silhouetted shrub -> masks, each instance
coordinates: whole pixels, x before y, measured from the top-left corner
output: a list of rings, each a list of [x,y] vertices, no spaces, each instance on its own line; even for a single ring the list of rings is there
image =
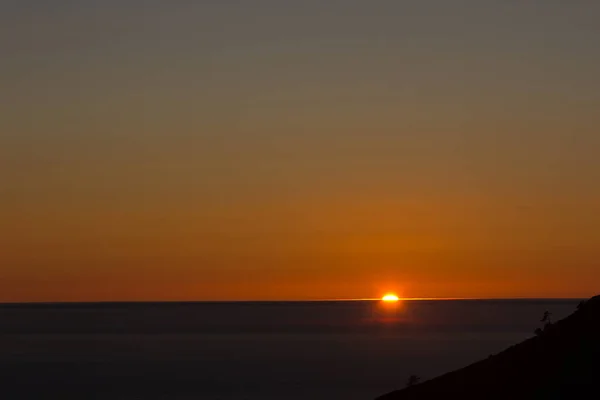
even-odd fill
[[[540,336],[542,335],[544,331],[540,328],[536,328],[534,332],[536,336]]]
[[[407,382],[406,387],[411,387],[416,385],[421,382],[421,377],[420,377],[416,375],[412,375],[408,378]]]

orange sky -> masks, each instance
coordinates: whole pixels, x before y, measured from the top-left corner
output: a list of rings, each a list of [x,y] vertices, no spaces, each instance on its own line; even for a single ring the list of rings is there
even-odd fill
[[[4,282],[11,282],[2,291],[5,301],[58,300],[194,300],[374,298],[390,291],[409,297],[581,297],[592,294],[600,274],[596,260],[598,253],[594,228],[600,222],[597,214],[583,223],[573,207],[557,206],[564,216],[547,220],[548,209],[528,210],[525,216],[520,208],[495,205],[498,199],[472,198],[453,198],[449,195],[445,198],[416,200],[412,202],[384,201],[377,199],[312,199],[254,205],[232,205],[218,209],[200,210],[193,207],[160,213],[150,208],[117,212],[105,210],[62,210],[63,215],[44,209],[26,215],[13,213],[11,225],[18,228],[3,234],[3,243],[8,244],[2,260],[13,267],[4,271]]]
[[[599,6],[594,3],[506,4],[482,1],[458,5],[441,0],[426,2],[349,2],[343,5],[311,0],[291,4],[267,0],[232,6],[215,2],[153,4],[142,9],[111,0],[95,6],[59,0],[52,11],[38,0],[22,5],[0,5],[0,101],[3,112],[0,131],[0,301],[191,300],[374,298],[391,291],[406,297],[586,297],[596,294],[600,280],[600,150]]]

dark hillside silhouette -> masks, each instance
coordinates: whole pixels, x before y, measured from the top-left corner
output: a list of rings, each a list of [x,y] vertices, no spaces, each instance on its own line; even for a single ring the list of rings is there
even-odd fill
[[[552,323],[550,313],[546,312],[541,321],[546,323],[545,329],[536,331],[538,336],[525,341],[487,359],[437,378],[382,396],[376,400],[483,399],[593,399],[600,398],[600,295],[580,304],[572,315],[560,321]]]

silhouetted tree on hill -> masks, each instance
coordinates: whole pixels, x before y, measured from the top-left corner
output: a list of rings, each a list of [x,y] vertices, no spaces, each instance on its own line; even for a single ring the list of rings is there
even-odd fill
[[[550,324],[552,323],[551,319],[551,315],[552,315],[549,311],[545,311],[543,317],[540,322]]]
[[[540,322],[544,323],[544,324],[543,328],[536,328],[534,332],[536,336],[540,336],[545,332],[552,327],[552,321],[551,316],[553,315],[549,311],[545,311],[542,318]]]

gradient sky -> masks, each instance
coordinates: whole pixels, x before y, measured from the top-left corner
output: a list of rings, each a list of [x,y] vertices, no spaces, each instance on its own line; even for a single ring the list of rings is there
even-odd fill
[[[197,1],[67,0],[0,0],[0,301],[287,299],[371,298],[392,290],[405,297],[585,297],[600,292],[600,1],[413,0],[201,0]]]

